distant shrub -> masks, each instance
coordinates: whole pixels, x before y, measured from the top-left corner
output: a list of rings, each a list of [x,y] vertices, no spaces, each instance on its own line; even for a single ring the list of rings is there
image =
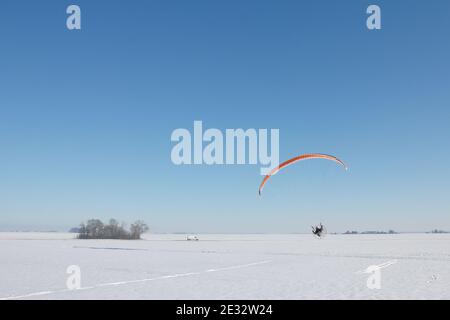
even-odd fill
[[[126,226],[124,223],[120,224],[115,219],[111,219],[108,224],[104,224],[101,220],[95,219],[91,219],[86,222],[88,223],[83,223],[80,225],[79,232],[77,238],[80,239],[120,239],[133,240],[140,239],[143,233],[149,230],[148,226],[143,221],[139,220],[134,223],[130,226],[130,231],[126,230]]]

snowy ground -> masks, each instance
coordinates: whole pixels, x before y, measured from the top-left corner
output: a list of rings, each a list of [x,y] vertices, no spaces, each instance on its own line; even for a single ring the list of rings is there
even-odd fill
[[[185,241],[186,235],[146,235],[143,241],[95,240],[75,240],[71,234],[45,233],[0,233],[0,298],[25,299],[450,299],[450,234],[348,235],[330,235],[321,240],[308,235],[199,235],[200,241]],[[366,282],[370,275],[362,272],[372,265],[387,265],[381,269],[381,289],[368,289]],[[66,286],[68,275],[66,271],[69,265],[78,265],[81,269],[81,290],[68,290]]]

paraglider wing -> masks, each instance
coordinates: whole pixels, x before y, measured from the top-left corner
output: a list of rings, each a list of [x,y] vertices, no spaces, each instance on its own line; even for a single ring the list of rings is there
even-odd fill
[[[271,176],[275,174],[282,169],[292,164],[303,160],[310,159],[324,159],[328,160],[333,161],[341,165],[347,170],[347,167],[344,162],[337,158],[333,156],[324,154],[305,154],[290,159],[282,163],[278,166],[270,171],[264,178],[259,187],[259,195],[261,195],[262,190],[267,182],[270,178]]]

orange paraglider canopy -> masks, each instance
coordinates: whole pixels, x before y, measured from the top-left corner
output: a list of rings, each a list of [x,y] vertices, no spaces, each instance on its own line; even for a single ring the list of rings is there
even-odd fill
[[[264,178],[259,187],[258,193],[261,195],[262,190],[265,185],[271,176],[275,174],[282,169],[287,166],[297,162],[300,161],[308,159],[324,159],[328,160],[333,161],[343,166],[346,170],[348,169],[344,162],[339,159],[336,157],[330,155],[313,153],[314,154],[305,154],[297,156],[286,161],[282,163],[278,166],[270,171]]]

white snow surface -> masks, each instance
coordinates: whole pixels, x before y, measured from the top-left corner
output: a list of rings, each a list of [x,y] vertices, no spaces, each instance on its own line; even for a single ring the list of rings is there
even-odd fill
[[[143,240],[74,240],[74,234],[50,233],[0,233],[0,299],[450,299],[450,234],[339,235],[329,235],[321,240],[309,235],[225,235],[215,234],[199,235],[199,241],[186,241],[186,234],[145,234]],[[79,265],[81,272],[81,289],[71,290],[67,288],[66,283],[69,276],[66,272],[70,265]],[[368,289],[366,280],[372,275],[363,272],[373,264],[381,267],[381,289]]]

